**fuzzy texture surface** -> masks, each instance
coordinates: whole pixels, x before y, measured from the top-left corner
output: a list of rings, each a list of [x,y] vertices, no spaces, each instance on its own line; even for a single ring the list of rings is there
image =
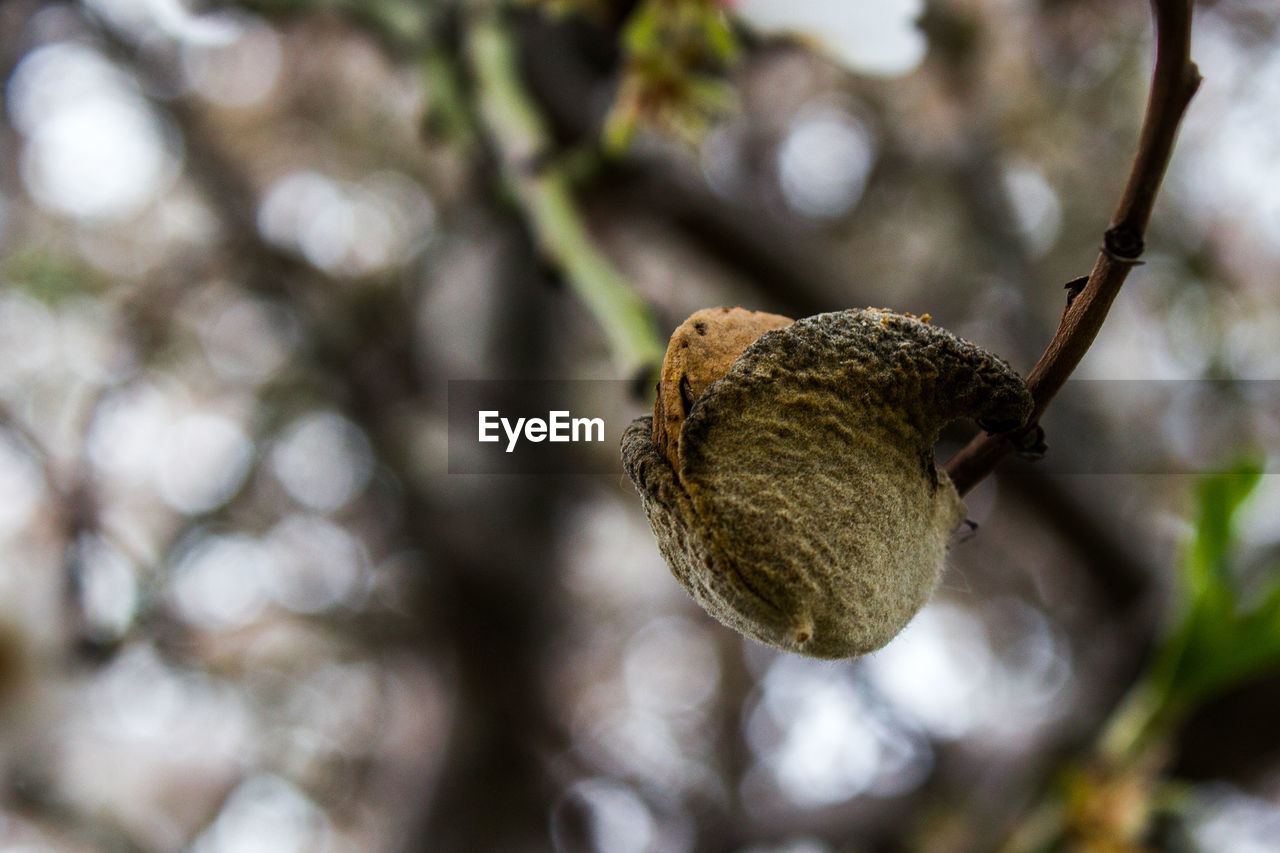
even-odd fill
[[[1009,429],[1022,425],[1033,406],[1025,382],[1001,359],[951,333],[910,316],[868,309],[817,315],[764,334],[742,352],[722,379],[710,383],[691,406],[679,432],[678,472],[654,440],[651,418],[640,418],[626,430],[621,447],[625,467],[639,491],[665,561],[696,601],[719,621],[767,645],[815,657],[844,658],[872,652],[893,638],[928,599],[938,579],[949,535],[964,518],[964,505],[949,480],[933,463],[932,447],[942,426],[964,416]]]

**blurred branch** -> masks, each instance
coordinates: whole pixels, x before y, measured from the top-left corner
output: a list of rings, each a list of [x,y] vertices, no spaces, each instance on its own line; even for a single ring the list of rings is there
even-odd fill
[[[601,328],[618,367],[628,376],[641,376],[656,368],[665,348],[647,305],[633,292],[625,278],[595,244],[572,195],[568,178],[553,165],[538,163],[552,144],[549,132],[521,81],[511,32],[498,11],[487,9],[474,11],[466,26],[466,46],[472,65],[480,116],[498,157],[503,174],[542,252],[563,270],[573,291],[589,310]]]
[[[1156,60],[1148,106],[1130,176],[1109,228],[1105,231],[1103,248],[1086,283],[1079,292],[1071,294],[1055,335],[1027,379],[1036,403],[1031,423],[1035,423],[1089,349],[1130,270],[1139,263],[1144,247],[1144,238],[1154,202],[1168,164],[1181,119],[1200,82],[1200,75],[1190,56],[1192,0],[1151,0],[1156,32]],[[1008,437],[983,433],[948,461],[946,469],[961,495],[968,492],[1016,449]]]
[[[81,538],[90,534],[102,535],[114,545],[121,545],[117,538],[102,530],[86,446],[93,415],[104,396],[105,388],[93,391],[83,408],[83,422],[77,430],[79,438],[77,451],[70,465],[60,466],[48,444],[8,404],[0,402],[0,429],[9,431],[26,454],[40,470],[48,492],[51,511],[50,517],[58,534],[62,554],[62,597],[65,634],[70,654],[80,660],[99,660],[111,651],[111,642],[96,629],[87,610],[84,594],[84,575],[80,547]]]

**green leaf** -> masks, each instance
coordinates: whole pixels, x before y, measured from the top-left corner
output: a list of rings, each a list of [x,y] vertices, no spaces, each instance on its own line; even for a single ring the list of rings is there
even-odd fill
[[[1233,567],[1237,545],[1237,515],[1260,481],[1263,466],[1256,461],[1242,461],[1227,471],[1202,478],[1196,490],[1196,529],[1184,560],[1182,617],[1152,668],[1170,703],[1191,704],[1280,664],[1280,579],[1274,581],[1261,602],[1251,608],[1243,605]]]
[[[707,44],[715,58],[724,63],[730,63],[737,59],[739,50],[737,38],[722,8],[714,4],[707,11],[704,21],[704,31]]]
[[[1273,575],[1271,586],[1268,593],[1259,604],[1249,611],[1236,615],[1232,621],[1229,643],[1219,643],[1220,659],[1213,662],[1213,667],[1204,667],[1205,691],[1218,690],[1252,678],[1280,665],[1280,579]]]
[[[629,54],[646,54],[660,49],[663,41],[660,36],[663,21],[660,16],[661,7],[657,4],[651,2],[643,4],[634,12],[625,25],[623,35],[623,46]]]
[[[1112,719],[1102,740],[1103,750],[1114,755],[1129,754],[1166,735],[1199,704],[1215,694],[1280,667],[1280,566],[1274,567],[1255,604],[1244,606],[1233,566],[1236,557],[1238,514],[1261,480],[1262,464],[1246,459],[1224,472],[1203,478],[1197,485],[1194,514],[1195,528],[1184,555],[1177,620],[1158,647],[1146,671]]]
[[[1196,532],[1186,561],[1184,577],[1188,586],[1187,592],[1193,602],[1203,593],[1219,584],[1233,585],[1230,573],[1230,558],[1234,545],[1234,518],[1241,506],[1257,486],[1263,470],[1258,462],[1244,461],[1225,472],[1208,476],[1202,479],[1197,490],[1197,509]]]

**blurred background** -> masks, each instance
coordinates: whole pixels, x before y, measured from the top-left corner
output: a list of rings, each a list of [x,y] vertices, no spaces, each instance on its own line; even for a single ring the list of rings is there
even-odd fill
[[[978,533],[954,545],[936,598],[891,646],[863,660],[831,663],[784,655],[744,641],[697,610],[665,567],[624,474],[519,476],[448,473],[447,381],[461,379],[611,379],[581,409],[642,414],[652,402],[641,378],[677,323],[697,308],[731,304],[796,316],[869,304],[924,314],[1028,370],[1055,329],[1068,280],[1088,272],[1131,161],[1151,67],[1150,10],[1140,0],[861,0],[857,2],[546,0],[541,2],[5,0],[0,22],[0,849],[16,851],[695,851],[1276,850],[1280,841],[1280,481],[1274,476],[1280,343],[1280,12],[1267,0],[1198,2],[1193,53],[1203,72],[1148,237],[1148,250],[1077,375],[1086,379],[1050,409],[1046,463],[1009,462],[967,500]],[[611,471],[618,436],[588,448]],[[944,460],[972,434],[964,424],[943,438]]]

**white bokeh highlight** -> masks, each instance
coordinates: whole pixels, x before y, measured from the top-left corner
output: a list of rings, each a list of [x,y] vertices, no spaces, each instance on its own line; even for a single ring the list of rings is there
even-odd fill
[[[283,52],[279,37],[269,25],[251,16],[225,14],[219,19],[225,23],[223,38],[207,38],[199,41],[189,40],[183,45],[181,60],[183,75],[188,85],[204,99],[224,107],[243,108],[263,103],[274,93],[283,63]]]
[[[248,535],[235,534],[202,538],[188,548],[170,572],[170,595],[185,620],[198,627],[215,630],[239,628],[253,622],[263,611],[268,602],[266,580],[271,570],[271,555],[258,541]]]
[[[291,310],[283,304],[252,297],[239,297],[227,304],[215,307],[207,322],[199,323],[197,331],[206,356],[212,367],[220,376],[233,381],[253,383],[265,382],[278,372],[294,352],[298,337],[296,320]]]
[[[629,788],[610,779],[585,779],[571,785],[562,796],[563,800],[559,808],[571,807],[585,812],[589,825],[588,831],[592,850],[598,853],[646,853],[663,848],[657,845],[659,828],[650,810],[643,800]],[[558,825],[553,823],[553,842],[557,851],[570,851],[580,849],[558,830]]]
[[[0,373],[0,388],[16,396],[24,396],[29,382],[46,371],[58,356],[58,324],[54,315],[43,303],[9,285],[0,290],[0,360],[6,368]]]
[[[336,274],[364,275],[401,263],[413,246],[430,232],[435,220],[435,208],[427,194],[408,176],[392,172],[375,173],[357,182],[343,182],[312,170],[297,170],[280,177],[269,186],[259,206],[257,224],[262,235],[277,246],[299,254],[316,267]]]
[[[153,472],[158,493],[173,508],[186,514],[196,514],[216,509],[228,501],[238,490],[248,474],[253,458],[253,443],[243,428],[231,418],[216,413],[193,412],[182,415],[164,431],[163,442],[154,455]]]
[[[106,637],[117,637],[124,634],[132,621],[137,609],[139,594],[134,564],[114,543],[99,535],[83,535],[76,546],[80,580],[80,599],[86,624],[93,632]]]
[[[237,787],[228,797],[217,819],[196,841],[192,848],[193,853],[305,853],[326,849],[330,832],[329,822],[323,811],[294,785],[282,778],[271,774],[260,774],[251,777]]]
[[[1001,172],[1001,180],[1014,217],[1014,225],[1031,256],[1040,257],[1051,248],[1059,236],[1062,222],[1061,204],[1057,194],[1041,171],[1027,163],[1013,162],[1005,165]]]
[[[733,0],[729,7],[748,24],[764,33],[790,35],[818,49],[837,62],[854,71],[881,76],[899,76],[910,72],[920,64],[927,51],[927,39],[915,24],[924,10],[924,0],[759,0]]]
[[[296,514],[285,518],[270,531],[264,541],[269,551],[271,572],[266,577],[267,589],[274,602],[289,610],[302,613],[316,613],[350,601],[360,588],[367,557],[360,542],[344,529],[320,516]]]
[[[321,512],[332,512],[345,506],[365,488],[373,471],[373,454],[368,440],[362,430],[349,420],[335,412],[321,411],[303,416],[288,426],[275,445],[270,458],[272,470],[291,497],[305,507]]]
[[[11,120],[26,140],[19,158],[20,174],[31,197],[46,209],[89,222],[116,222],[132,218],[172,185],[179,172],[180,156],[176,135],[145,102],[135,83],[92,47],[67,41],[38,48],[22,59],[9,80],[5,98]]]
[[[747,720],[747,739],[773,783],[790,801],[804,808],[816,808],[842,802],[865,793],[889,793],[913,788],[930,769],[932,758],[927,746],[873,706],[865,688],[853,678],[849,668],[792,656],[778,656],[770,665],[761,683],[761,699]],[[748,781],[759,780],[759,768]]]
[[[875,161],[876,149],[875,139],[865,125],[848,112],[833,105],[820,104],[803,109],[794,120],[778,150],[777,165],[780,184],[787,205],[797,212],[813,218],[836,217],[850,210],[860,199]]]
[[[1070,667],[1067,649],[1040,612],[1014,598],[993,601],[991,623],[1010,630],[997,649],[985,617],[971,608],[940,600],[928,604],[889,645],[867,657],[862,664],[864,678],[899,714],[935,738],[943,741],[996,733],[1006,748],[1014,748],[1062,712]]]
[[[13,535],[24,527],[32,518],[41,504],[46,485],[43,471],[20,441],[7,430],[0,429],[0,542]]]
[[[1252,795],[1225,783],[1211,783],[1196,791],[1187,810],[1189,829],[1197,850],[1207,853],[1226,851],[1233,853],[1273,853],[1280,835],[1280,806],[1275,801]]]

